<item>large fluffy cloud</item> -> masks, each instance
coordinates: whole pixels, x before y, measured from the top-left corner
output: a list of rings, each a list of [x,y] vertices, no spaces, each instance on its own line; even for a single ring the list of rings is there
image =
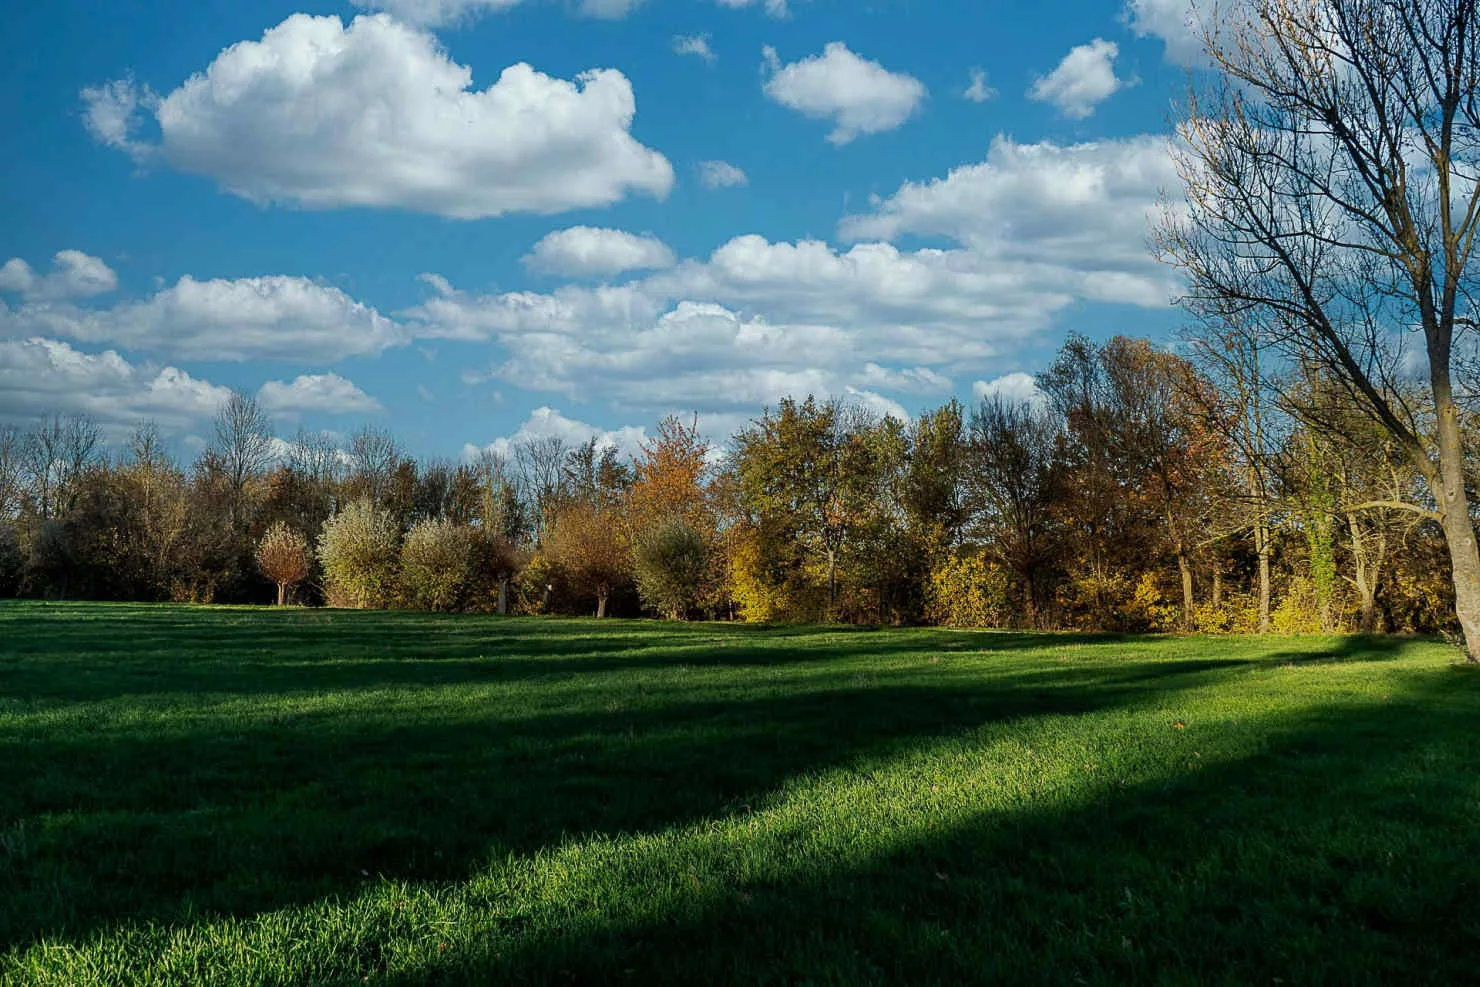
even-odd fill
[[[135,365],[112,350],[93,355],[60,341],[41,338],[0,341],[0,420],[24,423],[43,413],[83,413],[116,431],[148,418],[171,430],[191,427],[209,419],[230,392],[173,367],[151,368]]]
[[[515,212],[547,213],[608,205],[635,191],[664,197],[674,182],[672,166],[662,155],[640,144],[629,132],[636,109],[632,87],[621,71],[593,69],[572,82],[548,76],[523,63],[509,66],[488,89],[473,89],[471,70],[450,60],[434,36],[383,15],[360,16],[346,28],[338,18],[295,14],[265,33],[260,41],[236,43],[219,54],[212,64],[157,101],[127,82],[85,90],[86,120],[95,137],[146,160],[159,159],[180,170],[209,176],[234,193],[258,202],[288,202],[311,208],[357,206],[401,208],[459,218],[481,218]],[[133,137],[128,123],[141,108],[152,113],[160,129],[159,143],[145,144]]]
[[[637,235],[619,230],[579,226],[553,232],[540,240],[523,260],[526,267],[538,273],[578,277],[606,277],[628,271],[666,268],[675,264],[675,257],[671,249],[652,235]]]
[[[1097,37],[1090,43],[1073,48],[1052,72],[1037,80],[1029,92],[1030,99],[1052,103],[1066,116],[1082,120],[1092,115],[1097,106],[1120,89],[1124,83],[1115,75],[1114,62],[1119,52],[1118,45]]]
[[[433,294],[406,315],[408,331],[418,335],[493,342],[498,347],[490,375],[524,387],[646,411],[685,408],[731,416],[789,394],[869,395],[875,405],[897,395],[939,396],[951,391],[951,376],[982,372],[1078,302],[1097,301],[1163,309],[1176,292],[1174,274],[1153,261],[1146,248],[1149,216],[1158,208],[1160,189],[1177,181],[1165,137],[1145,137],[1068,146],[995,140],[986,160],[930,182],[908,183],[868,213],[845,220],[842,233],[856,244],[842,248],[820,241],[774,242],[756,235],[737,236],[708,255],[622,284],[473,296],[432,275]],[[955,248],[905,249],[892,241],[911,235],[955,240]]]
[[[1153,261],[1146,246],[1150,221],[1159,207],[1160,190],[1176,188],[1178,180],[1166,138],[1148,136],[1064,146],[1047,143],[1023,145],[1001,136],[994,140],[985,161],[952,170],[945,178],[903,185],[893,195],[876,203],[872,213],[846,218],[841,229],[847,239],[893,239],[904,234],[948,237],[968,247],[975,255],[1034,265],[1052,283],[1085,299],[1163,306],[1176,291],[1171,273]]]
[[[835,127],[826,139],[841,146],[861,136],[895,129],[905,123],[916,111],[927,95],[926,87],[917,79],[907,74],[891,72],[878,63],[857,56],[842,41],[826,44],[823,54],[782,65],[774,49],[766,48],[765,55],[770,75],[764,85],[765,94],[775,102],[814,118],[831,120]]]
[[[441,279],[430,279],[437,293],[408,315],[416,334],[494,341],[503,354],[492,375],[526,388],[558,392],[573,400],[607,400],[625,408],[649,411],[677,408],[726,413],[752,409],[788,394],[856,394],[879,406],[881,392],[941,395],[950,390],[949,367],[963,360],[979,362],[1043,324],[1045,314],[1072,301],[1072,296],[1017,290],[1010,266],[977,264],[966,251],[901,252],[888,244],[867,244],[842,253],[820,242],[775,243],[747,235],[720,247],[707,261],[693,261],[627,285],[586,288],[568,286],[550,294],[522,292],[477,296],[458,291]]]
[[[169,359],[232,360],[270,359],[327,363],[350,356],[374,354],[406,340],[400,325],[334,287],[301,277],[277,276],[200,281],[188,276],[142,300],[124,302],[108,308],[86,308],[67,302],[28,301],[14,310],[0,306],[0,337],[21,338],[36,336],[58,337],[89,343],[106,343],[160,354]]]
[[[118,281],[115,272],[103,261],[80,251],[67,249],[60,251],[54,256],[51,270],[45,274],[38,274],[23,258],[12,258],[0,267],[0,292],[17,294],[28,300],[54,300],[90,297],[117,289]]]

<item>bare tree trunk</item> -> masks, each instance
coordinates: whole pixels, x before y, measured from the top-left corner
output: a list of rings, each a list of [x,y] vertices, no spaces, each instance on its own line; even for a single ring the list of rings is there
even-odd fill
[[[1182,607],[1182,626],[1184,630],[1191,629],[1194,603],[1193,598],[1194,586],[1192,566],[1189,559],[1183,550],[1179,547],[1177,559],[1181,580],[1183,602]]]
[[[497,613],[501,615],[506,615],[508,611],[508,592],[509,580],[506,576],[499,580],[498,589]]]
[[[286,605],[286,583],[277,583],[277,606],[282,606]]]
[[[836,590],[836,551],[830,548],[827,552],[828,570],[828,607],[827,618],[830,623],[835,618]]]
[[[1266,634],[1270,632],[1272,626],[1271,615],[1271,559],[1272,550],[1270,529],[1261,521],[1255,525],[1255,538],[1258,561],[1258,593],[1259,615],[1259,633]]]
[[[1358,631],[1365,634],[1375,633],[1379,630],[1376,600],[1386,553],[1386,535],[1380,531],[1375,537],[1376,545],[1372,544],[1355,514],[1348,514],[1348,526],[1353,562],[1353,583],[1358,595],[1359,614]]]
[[[1173,540],[1182,589],[1182,608],[1181,626],[1184,631],[1191,629],[1194,604],[1194,582],[1191,561],[1187,553],[1184,540],[1178,534],[1175,517],[1169,506],[1165,515],[1169,535]]]
[[[1215,565],[1212,571],[1212,607],[1216,610],[1221,608],[1223,595],[1222,578],[1221,570]]]
[[[1462,629],[1467,660],[1472,663],[1480,662],[1480,551],[1464,485],[1463,446],[1456,407],[1449,390],[1447,374],[1444,382],[1435,381],[1435,394],[1438,425],[1439,480],[1435,494],[1451,560],[1457,617]]]
[[[605,618],[608,599],[608,592],[604,590],[598,592],[598,606],[596,616],[598,618]]]

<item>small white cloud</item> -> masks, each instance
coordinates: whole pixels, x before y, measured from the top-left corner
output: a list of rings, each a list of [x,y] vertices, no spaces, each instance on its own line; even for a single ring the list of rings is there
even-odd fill
[[[642,4],[645,0],[581,0],[578,10],[583,15],[600,19],[615,20],[624,18]]]
[[[140,88],[130,76],[94,87],[85,87],[80,94],[84,105],[83,118],[84,126],[92,137],[101,144],[134,154],[143,153],[144,147],[134,142],[131,137],[141,110],[152,110],[158,106],[158,96],[146,86]]]
[[[54,256],[52,270],[45,275],[38,275],[28,263],[20,258],[12,258],[0,267],[0,293],[20,294],[26,300],[47,301],[90,297],[116,290],[118,283],[116,273],[102,260],[76,250],[61,250]]]
[[[891,72],[878,63],[859,57],[840,41],[827,44],[822,54],[783,66],[774,49],[766,48],[763,53],[771,76],[764,84],[765,94],[775,102],[815,119],[831,119],[835,127],[826,139],[837,145],[847,144],[859,136],[893,130],[904,124],[918,109],[928,93],[922,82],[907,74]]]
[[[280,381],[269,381],[259,390],[258,399],[264,409],[271,414],[293,416],[307,412],[331,414],[366,413],[381,410],[381,404],[345,378],[333,373],[297,376],[291,383]]]
[[[983,103],[989,101],[997,95],[997,90],[988,85],[985,71],[979,68],[973,68],[970,73],[970,84],[963,94],[963,98],[976,103]]]
[[[651,234],[639,236],[620,230],[579,226],[550,233],[539,241],[522,260],[526,267],[537,273],[575,277],[599,277],[616,275],[627,271],[669,268],[677,261],[671,249]]]
[[[406,23],[424,26],[439,26],[464,22],[486,12],[500,12],[517,6],[523,0],[351,0],[356,6],[367,9],[387,11]]]
[[[217,181],[226,191],[260,203],[288,202],[309,208],[371,207],[404,209],[464,219],[608,206],[634,192],[666,197],[675,179],[669,161],[630,135],[637,104],[628,78],[614,69],[594,69],[568,81],[543,74],[524,62],[505,68],[493,86],[474,90],[471,69],[453,62],[435,36],[382,14],[359,16],[347,27],[337,18],[295,14],[265,32],[260,41],[242,41],[222,51],[211,64],[151,106],[160,130],[159,144],[140,144],[131,137],[130,123],[144,103],[127,81],[85,90],[87,128],[102,142]]]
[[[1088,44],[1073,48],[1050,74],[1037,80],[1028,93],[1030,99],[1051,103],[1066,116],[1082,120],[1092,115],[1098,105],[1125,85],[1114,73],[1114,60],[1119,55],[1116,43],[1097,38]]]
[[[754,6],[763,8],[766,14],[775,18],[784,18],[790,15],[787,0],[715,0],[719,5],[733,9],[740,9]]]
[[[711,64],[717,61],[717,56],[710,46],[708,33],[688,36],[675,36],[673,40],[673,49],[676,54],[695,56]]]
[[[465,23],[483,14],[501,12],[519,5],[523,0],[351,0],[356,6],[367,9],[388,11],[402,21],[420,26],[433,27]],[[644,0],[580,0],[576,9],[581,15],[604,19],[619,19],[626,16]]]
[[[472,459],[485,450],[506,458],[513,457],[516,445],[547,438],[557,438],[573,448],[595,438],[599,448],[614,448],[622,457],[631,458],[639,455],[647,439],[645,429],[638,426],[624,426],[614,430],[607,430],[567,417],[551,407],[543,407],[533,410],[528,419],[510,436],[497,438],[483,446],[467,443],[464,447],[464,458]]]
[[[722,160],[710,160],[699,162],[700,179],[704,186],[712,190],[729,187],[740,187],[748,185],[748,177],[742,169]]]
[[[890,369],[871,362],[866,364],[858,380],[861,386],[898,392],[917,394],[944,394],[952,390],[953,384],[950,378],[927,367],[917,367],[901,369]]]
[[[1012,372],[990,381],[976,381],[973,385],[973,394],[980,401],[999,399],[1011,403],[1028,404],[1041,407],[1047,398],[1039,388],[1033,376],[1023,372]]]

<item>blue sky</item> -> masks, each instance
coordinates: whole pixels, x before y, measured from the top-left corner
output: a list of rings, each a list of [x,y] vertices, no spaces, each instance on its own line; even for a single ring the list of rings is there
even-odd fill
[[[363,422],[389,427],[417,455],[450,457],[518,435],[606,433],[629,447],[666,412],[697,413],[720,438],[784,394],[827,393],[902,415],[993,389],[1018,391],[1070,331],[1164,336],[1177,325],[1174,278],[1145,253],[1146,214],[1175,182],[1166,148],[1167,118],[1195,58],[1185,0],[1019,4],[934,0],[363,0],[362,4],[54,2],[11,9],[0,56],[0,124],[12,139],[0,165],[0,420],[23,425],[42,413],[86,411],[118,436],[141,417],[155,419],[185,453],[197,446],[226,387],[258,394],[285,439],[301,428],[346,431]]]

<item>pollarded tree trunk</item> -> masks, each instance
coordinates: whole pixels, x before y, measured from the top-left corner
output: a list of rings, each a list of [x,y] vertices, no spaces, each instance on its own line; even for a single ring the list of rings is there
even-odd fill
[[[281,582],[277,584],[277,606],[282,606],[286,605],[286,598],[287,584]]]
[[[604,618],[606,615],[607,604],[609,596],[609,591],[603,588],[598,591],[598,606],[596,614],[597,618]]]

